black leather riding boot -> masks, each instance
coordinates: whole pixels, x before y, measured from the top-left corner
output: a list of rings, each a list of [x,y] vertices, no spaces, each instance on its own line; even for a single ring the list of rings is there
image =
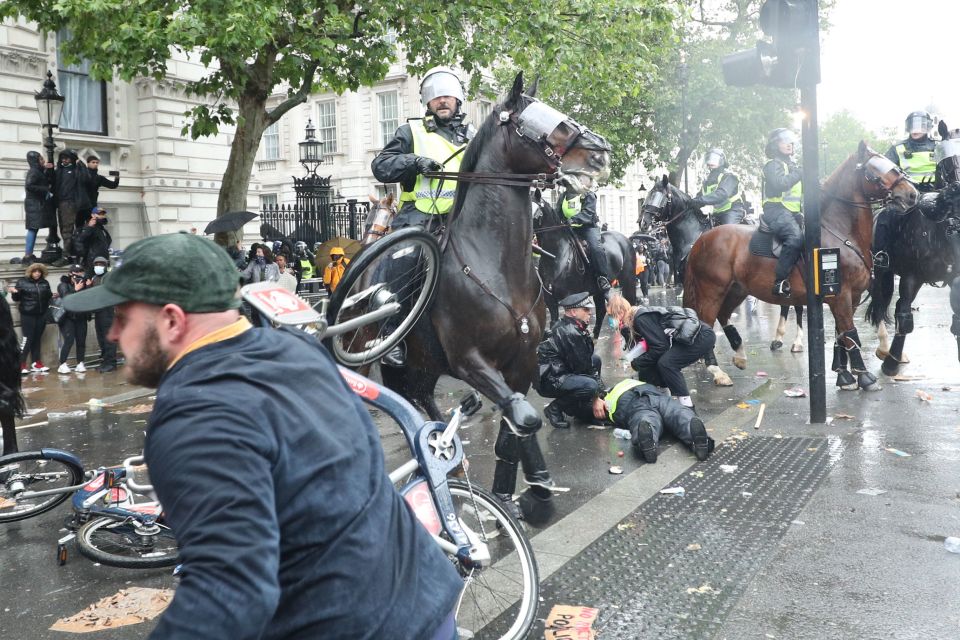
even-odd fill
[[[552,488],[556,485],[547,469],[546,463],[538,442],[535,436],[530,436],[519,439],[520,457],[523,468],[525,482],[531,487],[531,491],[541,498],[552,496]]]

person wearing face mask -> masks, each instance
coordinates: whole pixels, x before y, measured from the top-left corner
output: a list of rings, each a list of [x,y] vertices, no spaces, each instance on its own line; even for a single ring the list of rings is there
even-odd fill
[[[95,257],[108,255],[112,242],[112,238],[106,227],[108,223],[106,210],[95,206],[91,211],[79,233],[75,235],[73,242],[73,249],[78,258],[78,263],[84,265],[87,271],[87,277],[93,276],[93,261]]]
[[[97,310],[94,314],[94,320],[96,335],[101,355],[101,364],[97,369],[101,374],[117,370],[117,345],[107,337],[114,319],[114,308],[110,306]],[[93,258],[93,273],[90,286],[100,286],[109,268],[109,259],[103,255]]]
[[[793,160],[797,138],[789,129],[777,128],[769,134],[764,154],[770,159],[763,168],[763,207],[762,222],[767,225],[777,240],[782,243],[781,252],[775,269],[774,296],[784,298],[791,297],[790,275],[803,250],[802,215],[802,170]]]
[[[565,312],[552,326],[547,337],[538,347],[539,377],[538,391],[542,396],[555,399],[544,408],[544,414],[554,428],[569,428],[566,414],[586,421],[605,419],[605,410],[603,406],[604,385],[600,375],[602,363],[600,357],[594,353],[594,343],[589,327],[591,313],[596,308],[591,293],[581,292],[566,297],[558,302]]]
[[[59,367],[57,372],[62,375],[70,374],[71,370],[67,362],[71,349],[76,345],[75,350],[76,362],[75,373],[82,374],[86,372],[85,362],[87,327],[90,318],[88,313],[78,313],[66,312],[59,323],[62,340],[62,345],[59,356]],[[84,267],[78,264],[70,267],[68,274],[61,277],[57,292],[62,301],[69,296],[81,291],[92,285],[92,281],[84,276]]]
[[[24,277],[18,279],[14,285],[7,287],[14,301],[18,302],[18,310],[20,314],[21,332],[25,341],[21,354],[21,374],[49,372],[49,368],[43,364],[41,357],[42,336],[46,325],[46,315],[53,293],[47,280],[48,270],[43,263],[33,263],[26,268]],[[28,367],[28,356],[32,357],[32,365]]]
[[[343,248],[339,247],[333,247],[330,251],[330,261],[324,269],[323,276],[323,282],[324,286],[331,295],[337,287],[350,260],[346,258]]]

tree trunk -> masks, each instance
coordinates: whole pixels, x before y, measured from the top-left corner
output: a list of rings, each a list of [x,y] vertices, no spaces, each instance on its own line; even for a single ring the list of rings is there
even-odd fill
[[[217,205],[217,215],[219,216],[231,211],[246,210],[250,176],[263,133],[268,125],[266,106],[268,92],[257,89],[244,92],[239,101],[236,132],[231,148],[228,163],[223,177]],[[242,240],[242,234],[239,230],[233,233],[217,233],[214,240],[225,247]]]

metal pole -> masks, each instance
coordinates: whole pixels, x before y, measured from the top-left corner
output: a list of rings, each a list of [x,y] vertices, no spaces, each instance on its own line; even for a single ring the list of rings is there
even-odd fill
[[[821,235],[820,208],[820,187],[819,183],[817,101],[816,84],[801,88],[801,107],[805,114],[802,125],[803,177],[803,205],[805,221],[805,234],[807,282],[808,338],[808,355],[810,395],[810,424],[826,422],[825,367],[823,313],[822,303],[813,292],[814,273],[813,264],[814,249],[820,247]]]
[[[685,62],[681,62],[679,70],[681,83],[681,108],[682,112],[681,121],[681,148],[686,149],[688,138],[688,133],[687,128],[688,124],[687,115],[687,100],[688,68]],[[682,168],[684,183],[684,192],[688,194],[690,193],[688,181],[688,157]]]

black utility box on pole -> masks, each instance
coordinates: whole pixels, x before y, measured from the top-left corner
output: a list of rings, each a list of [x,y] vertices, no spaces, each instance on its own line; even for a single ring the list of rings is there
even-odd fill
[[[819,149],[816,86],[820,80],[819,17],[818,0],[766,0],[760,10],[759,23],[763,32],[772,38],[772,43],[760,41],[755,49],[735,53],[724,57],[722,64],[725,83],[735,86],[750,86],[758,84],[783,88],[799,89],[803,114],[802,130],[803,172],[803,208],[805,220],[805,259],[807,290],[810,402],[810,423],[823,423],[826,419],[824,334],[822,302],[813,290],[814,276],[814,251],[819,248],[821,239],[818,153]]]

